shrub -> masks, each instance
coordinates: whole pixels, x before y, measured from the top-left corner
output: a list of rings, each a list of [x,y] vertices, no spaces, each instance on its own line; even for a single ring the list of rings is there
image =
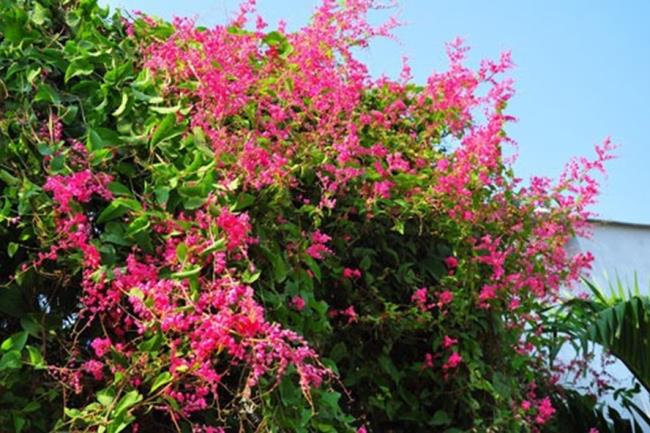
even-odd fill
[[[424,86],[412,83],[406,66],[399,80],[373,79],[354,53],[374,36],[388,36],[394,20],[375,28],[365,20],[372,0],[325,1],[308,25],[293,34],[281,27],[270,32],[261,18],[249,25],[253,2],[243,3],[241,13],[227,24],[207,29],[181,18],[171,24],[142,15],[128,19],[99,7],[94,0],[6,0],[0,13],[1,184],[0,241],[3,245],[0,333],[4,336],[0,361],[1,422],[17,431],[227,431],[485,431],[536,431],[553,416],[551,373],[541,360],[537,313],[556,298],[559,286],[571,283],[590,262],[589,255],[568,256],[563,247],[572,236],[583,232],[598,186],[589,174],[611,157],[609,140],[597,148],[597,159],[573,161],[558,182],[534,177],[526,187],[514,175],[502,148],[508,145],[506,105],[513,93],[511,80],[501,77],[512,66],[508,53],[473,70],[463,64],[467,48],[458,40],[448,46],[450,70],[431,75]]]

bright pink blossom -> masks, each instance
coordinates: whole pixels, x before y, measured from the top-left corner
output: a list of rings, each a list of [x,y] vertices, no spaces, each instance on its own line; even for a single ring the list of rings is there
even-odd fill
[[[348,278],[352,279],[352,278],[356,279],[361,277],[361,272],[359,269],[345,268],[344,267],[343,276],[344,278]]]
[[[305,299],[300,296],[295,295],[297,296],[292,297],[291,300],[291,306],[298,311],[302,311],[304,308],[306,304]]]
[[[112,345],[110,338],[96,338],[91,342],[91,346],[95,353],[98,358],[102,358],[110,349]]]

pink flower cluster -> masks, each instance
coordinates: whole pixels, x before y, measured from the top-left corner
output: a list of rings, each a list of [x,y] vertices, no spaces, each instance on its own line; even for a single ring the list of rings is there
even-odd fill
[[[331,237],[317,230],[311,236],[311,245],[306,249],[306,253],[310,256],[315,259],[323,259],[327,254],[331,254],[332,250],[326,245],[331,239]]]

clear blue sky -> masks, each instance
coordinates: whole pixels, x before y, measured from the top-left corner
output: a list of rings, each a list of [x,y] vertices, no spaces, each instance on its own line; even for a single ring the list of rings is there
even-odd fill
[[[537,1],[503,0],[482,1],[476,0],[400,0],[401,18],[407,25],[395,31],[402,44],[379,40],[363,55],[374,74],[398,75],[402,54],[409,57],[416,81],[423,82],[432,70],[443,70],[446,66],[444,43],[460,35],[472,48],[471,60],[476,63],[483,57],[497,57],[502,50],[511,50],[517,67],[512,74],[516,81],[517,93],[509,108],[510,113],[518,117],[519,122],[509,128],[510,135],[519,142],[519,159],[516,166],[517,175],[525,178],[532,174],[558,176],[565,161],[575,155],[593,155],[593,145],[609,134],[620,146],[618,159],[610,163],[599,204],[595,209],[602,218],[650,224],[650,0],[555,0]],[[165,18],[175,16],[193,16],[203,25],[217,24],[237,10],[238,0],[100,0],[104,3],[130,10],[136,9]],[[258,0],[259,11],[273,26],[280,17],[286,19],[291,29],[306,23],[319,0]]]

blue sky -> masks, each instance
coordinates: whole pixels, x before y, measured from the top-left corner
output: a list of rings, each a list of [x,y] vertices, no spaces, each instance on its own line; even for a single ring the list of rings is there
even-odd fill
[[[509,133],[519,144],[519,158],[515,168],[518,175],[525,178],[533,174],[557,176],[567,160],[576,155],[593,156],[593,145],[609,135],[620,145],[619,158],[608,165],[609,175],[604,181],[600,204],[595,208],[601,218],[650,224],[650,79],[650,1],[644,0],[549,0],[543,1],[499,0],[486,1],[470,0],[400,0],[400,18],[407,24],[395,32],[401,43],[379,40],[362,55],[375,75],[384,73],[396,77],[401,67],[401,56],[408,55],[416,81],[423,82],[432,70],[443,70],[446,66],[444,43],[460,35],[472,48],[470,60],[476,64],[483,57],[497,57],[502,50],[511,50],[517,67],[511,74],[516,81],[517,94],[509,107],[509,112],[519,118],[519,122],[509,128]],[[136,9],[165,18],[176,15],[197,17],[200,24],[209,25],[221,22],[237,10],[238,0],[102,0],[102,3],[130,10]],[[290,29],[306,23],[318,0],[258,0],[258,11],[273,25],[281,18],[287,19]]]

